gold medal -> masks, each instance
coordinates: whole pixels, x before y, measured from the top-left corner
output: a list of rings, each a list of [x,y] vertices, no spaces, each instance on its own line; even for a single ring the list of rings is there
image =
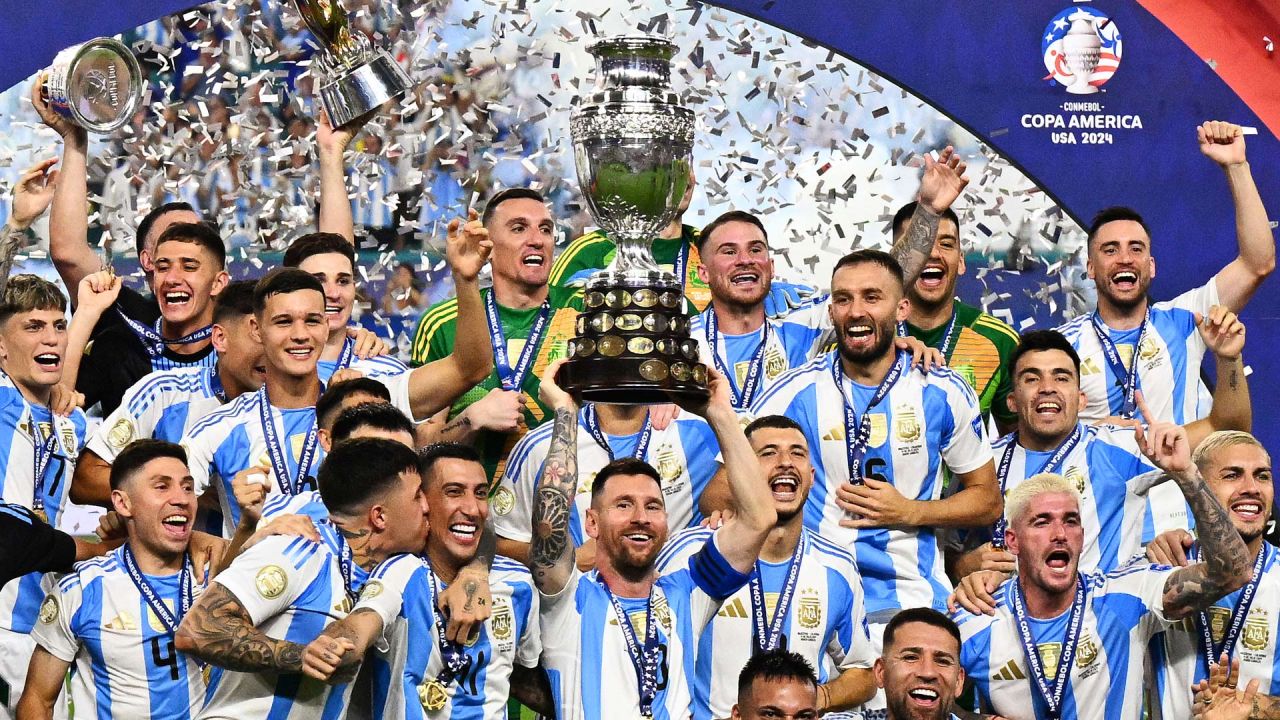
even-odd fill
[[[650,308],[655,306],[658,302],[658,296],[655,291],[648,289],[644,289],[636,292],[633,298],[635,304],[642,308]]]
[[[634,331],[640,329],[642,322],[639,315],[629,313],[624,314],[617,318],[616,326],[619,330],[626,331]]]
[[[37,519],[44,523],[48,524],[49,521],[48,516],[46,511],[42,507],[33,510],[33,513]]]
[[[665,363],[659,360],[655,360],[651,359],[644,362],[640,365],[639,371],[642,378],[647,381],[652,382],[659,382],[665,380],[668,375],[668,369]]]
[[[423,708],[429,712],[438,712],[444,708],[448,700],[448,694],[446,686],[438,680],[433,679],[424,683],[418,687],[418,691],[420,702]]]
[[[589,310],[600,307],[604,304],[605,300],[603,293],[597,291],[593,291],[586,294],[584,298],[584,307]]]
[[[666,331],[669,325],[666,316],[656,313],[651,313],[644,316],[643,321],[643,325],[646,330],[650,332],[661,333]]]
[[[613,328],[614,324],[614,319],[608,312],[602,312],[593,316],[590,321],[590,325],[592,330],[598,333],[607,332]]]
[[[604,337],[599,340],[598,345],[599,352],[606,357],[615,357],[622,354],[625,348],[625,344],[623,340],[616,336],[609,335]]]
[[[605,297],[605,303],[607,307],[617,310],[626,308],[631,303],[631,295],[628,291],[622,290],[614,290],[607,293]]]
[[[654,342],[646,337],[634,337],[629,340],[627,344],[628,351],[634,354],[642,355],[646,355],[652,352],[654,348]]]

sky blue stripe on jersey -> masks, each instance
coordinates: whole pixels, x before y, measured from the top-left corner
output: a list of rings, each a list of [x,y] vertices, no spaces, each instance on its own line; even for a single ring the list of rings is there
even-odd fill
[[[186,681],[186,661],[181,661],[175,647],[172,633],[166,630],[156,630],[147,618],[151,611],[145,599],[139,592],[137,608],[141,632],[144,640],[141,649],[147,672],[151,717],[180,718],[189,716],[190,704]],[[167,577],[145,576],[152,586],[171,608],[178,608],[179,576],[175,574]]]
[[[318,608],[330,608],[342,599],[331,596],[331,574],[334,570],[334,562],[323,564],[321,571],[292,605],[297,612],[293,615],[283,640],[306,645],[319,636],[329,621],[329,616]],[[272,720],[285,720],[297,698],[303,676],[296,674],[281,674],[277,676],[275,695],[267,719]],[[334,717],[330,713],[330,706],[336,695],[340,703],[345,703],[345,685],[336,685],[329,695],[323,717]]]
[[[95,691],[95,703],[99,720],[111,720],[111,691],[107,660],[104,655],[101,643],[85,643],[85,648],[93,659],[92,665]],[[101,623],[101,609],[103,604],[101,584],[95,582],[83,587],[81,605],[77,616],[84,612],[91,622]],[[79,583],[78,573],[68,577],[73,579]],[[73,630],[79,624],[73,622]]]
[[[133,395],[127,406],[131,415],[139,415],[146,411],[157,399],[163,392],[170,391],[180,393],[194,393],[199,391],[203,385],[198,376],[185,374],[178,376],[168,373],[157,373],[148,376],[140,381],[141,385]]]
[[[592,602],[592,595],[599,594],[594,585],[584,577],[577,589],[577,596],[575,600],[579,606],[582,620],[580,678],[582,704],[589,718],[594,707],[600,717],[604,717],[602,704],[609,700],[601,695],[602,684],[602,672],[592,672],[593,668],[603,668],[603,652],[604,634],[612,609],[608,602]],[[661,705],[655,700],[654,711]],[[663,634],[659,631],[660,639]]]

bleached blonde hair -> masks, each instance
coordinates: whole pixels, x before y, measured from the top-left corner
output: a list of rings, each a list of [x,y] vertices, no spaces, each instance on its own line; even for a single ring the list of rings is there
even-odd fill
[[[1005,500],[1005,516],[1011,526],[1030,508],[1033,500],[1042,495],[1047,494],[1061,493],[1069,495],[1079,504],[1080,494],[1074,483],[1059,474],[1051,473],[1041,473],[1028,478],[1007,493]]]
[[[1246,445],[1259,448],[1266,456],[1269,464],[1272,458],[1262,444],[1254,436],[1247,432],[1232,430],[1223,430],[1211,433],[1196,447],[1192,455],[1192,461],[1202,473],[1212,457],[1217,451],[1240,445]]]

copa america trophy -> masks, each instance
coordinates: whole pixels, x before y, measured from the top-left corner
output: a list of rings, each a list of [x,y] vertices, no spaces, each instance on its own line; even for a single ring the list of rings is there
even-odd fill
[[[1072,24],[1062,41],[1064,55],[1074,78],[1066,88],[1067,92],[1074,94],[1093,94],[1099,91],[1097,87],[1089,83],[1090,79],[1100,60],[1101,42],[1094,24],[1094,16],[1082,11],[1078,11],[1068,18]]]
[[[57,54],[45,75],[42,91],[52,109],[81,127],[95,133],[108,133],[128,123],[143,97],[143,76],[139,65],[130,49],[118,41],[108,37],[99,37],[66,49]]]
[[[657,267],[650,250],[651,240],[675,218],[689,179],[694,126],[693,114],[670,88],[670,66],[677,47],[663,38],[631,36],[603,40],[589,48],[598,65],[597,90],[574,111],[570,121],[579,183],[593,217],[617,245],[613,263],[587,280],[576,336],[569,343],[569,360],[559,374],[559,384],[580,400],[624,404],[668,403],[676,397],[707,398],[707,368],[698,361],[698,346],[689,334],[689,322],[683,311],[683,279]]]
[[[346,14],[338,0],[295,0],[296,5],[307,26],[321,45],[321,50],[315,55],[314,66],[318,71],[319,95],[332,127],[340,127],[377,109],[387,101],[403,96],[411,84],[409,77],[386,51],[375,47],[364,34],[352,31]]]

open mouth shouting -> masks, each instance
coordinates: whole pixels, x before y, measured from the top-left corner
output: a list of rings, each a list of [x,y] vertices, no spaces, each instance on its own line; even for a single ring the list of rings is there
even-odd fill
[[[185,540],[189,537],[191,529],[191,519],[186,513],[180,512],[176,512],[165,516],[162,520],[162,526],[166,536],[181,540]]]
[[[859,347],[870,344],[874,340],[875,332],[874,326],[868,322],[863,322],[859,321],[845,326],[844,331],[844,335],[849,344]]]
[[[41,370],[48,371],[55,371],[61,368],[62,357],[57,353],[51,352],[47,352],[35,355],[34,360]]]
[[[167,290],[162,296],[167,306],[175,308],[187,307],[192,302],[192,294],[185,290]]]
[[[1045,566],[1050,570],[1056,573],[1066,573],[1070,568],[1072,557],[1070,552],[1066,549],[1056,549],[1050,551],[1045,557]]]
[[[945,266],[934,264],[932,265],[927,265],[921,272],[918,278],[917,283],[920,288],[927,289],[938,289],[942,287],[946,278],[946,271]]]
[[[1045,398],[1038,401],[1034,407],[1034,411],[1036,415],[1044,419],[1050,419],[1055,418],[1063,413],[1063,407],[1061,402],[1056,399]]]
[[[537,268],[545,267],[547,260],[546,254],[540,251],[528,251],[521,257],[521,263],[524,267]]]
[[[1112,274],[1111,279],[1112,284],[1117,290],[1124,291],[1131,291],[1137,288],[1138,282],[1138,276],[1136,272],[1129,270],[1123,270]]]
[[[770,478],[769,484],[770,490],[775,501],[785,503],[793,502],[797,498],[800,482],[799,478],[795,473],[787,471],[778,474]]]
[[[926,686],[919,686],[913,688],[908,691],[907,696],[911,705],[927,710],[935,708],[940,704],[940,695],[936,689]]]
[[[759,283],[762,276],[757,272],[747,271],[734,274],[730,276],[730,282],[733,287],[750,287]]]

